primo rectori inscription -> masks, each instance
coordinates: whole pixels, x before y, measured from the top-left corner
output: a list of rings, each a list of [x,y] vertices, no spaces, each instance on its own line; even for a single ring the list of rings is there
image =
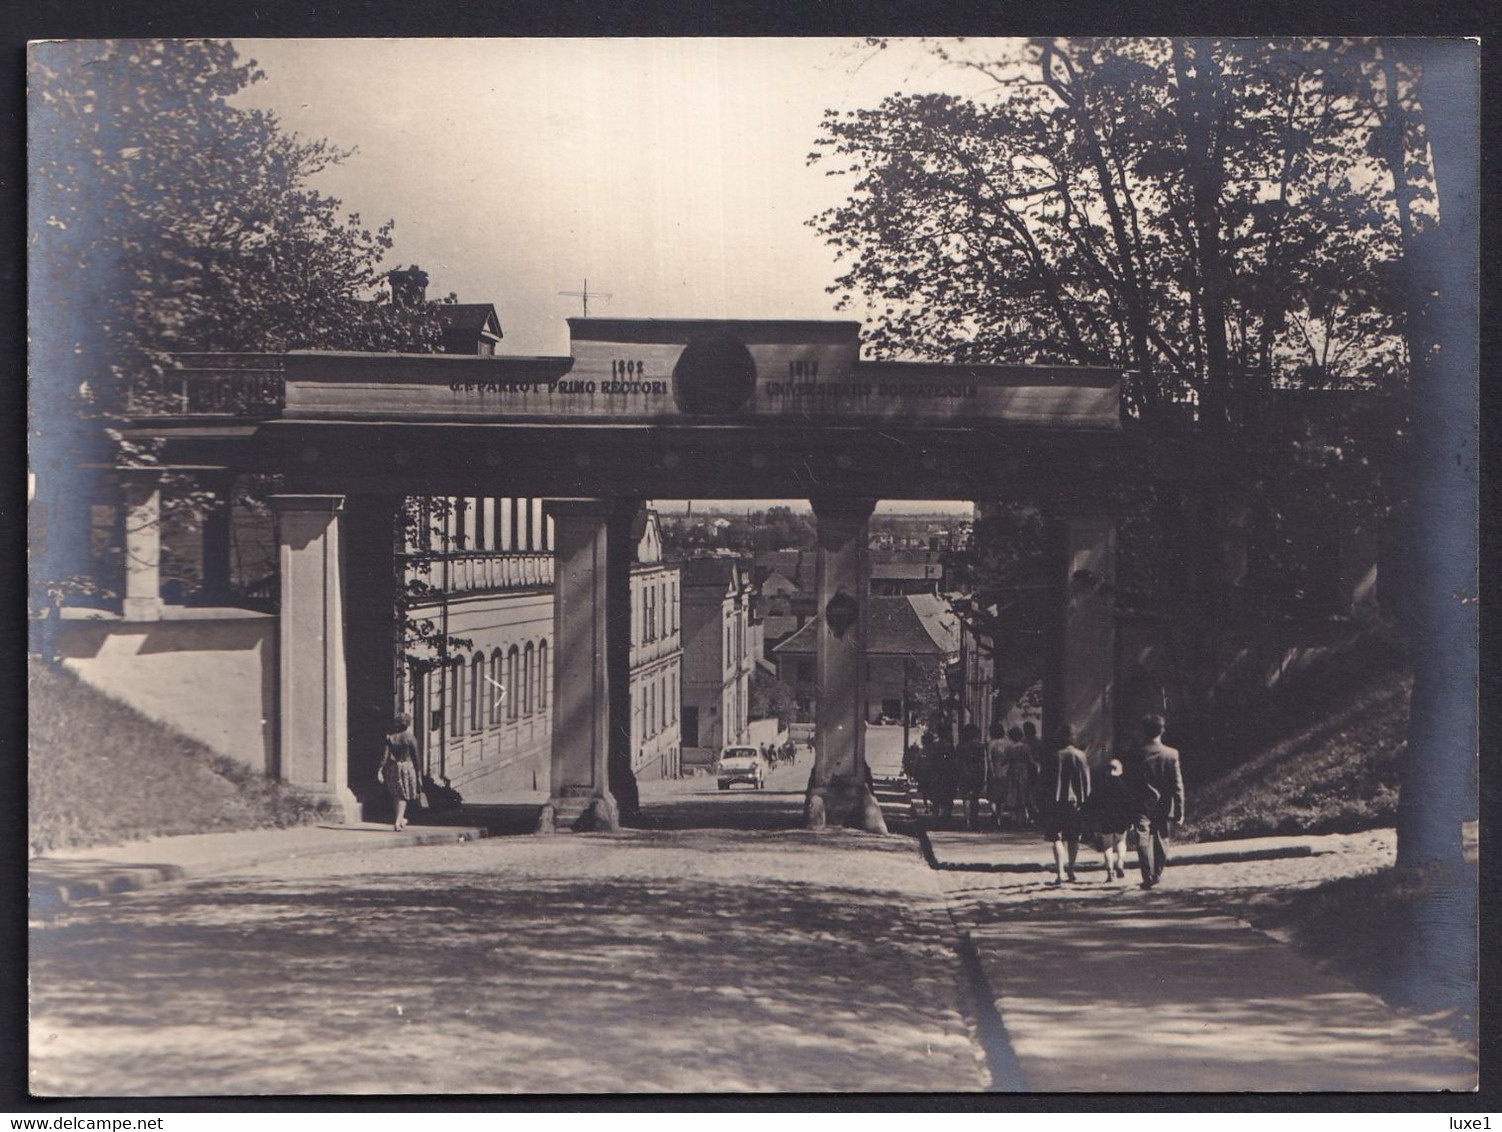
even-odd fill
[[[570,319],[571,354],[557,357],[461,357],[294,352],[286,357],[285,417],[294,419],[571,422],[590,419],[651,423],[706,423],[758,420],[1031,426],[1113,431],[1119,429],[1120,371],[1106,368],[1004,366],[861,360],[857,323],[773,321],[705,324],[687,320]]]

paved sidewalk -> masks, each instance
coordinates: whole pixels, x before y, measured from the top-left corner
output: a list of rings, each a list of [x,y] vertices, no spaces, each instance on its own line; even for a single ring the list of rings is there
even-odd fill
[[[262,863],[353,851],[359,853],[421,845],[463,842],[487,835],[480,825],[414,825],[399,833],[388,824],[361,823],[348,825],[321,825],[154,838],[109,846],[57,850],[28,862],[31,909],[40,912],[79,900],[133,891],[166,882],[213,876]]]
[[[1024,865],[1049,859],[1049,847],[1026,835],[933,834],[937,874],[958,931],[973,944],[1017,1062],[1021,1088],[1031,1091],[1414,1091],[1474,1089],[1477,1079],[1476,1055],[1451,1037],[1322,971],[1292,948],[1214,908],[1218,894],[1261,887],[1308,886],[1391,862],[1391,831],[1368,834],[1170,847],[1172,863],[1161,886],[1144,893],[1130,867],[1125,879],[1106,882],[1098,854],[1081,854],[1078,883],[1052,887],[1039,867],[1030,876]]]
[[[931,866],[941,871],[995,873],[1054,873],[1050,846],[1042,842],[1036,830],[966,830],[948,827],[925,831],[925,853]],[[1251,839],[1171,846],[1170,853],[1175,863],[1207,865],[1310,857],[1336,851],[1324,839],[1316,837],[1268,837]],[[1082,845],[1075,871],[1090,881],[1103,881],[1101,855]],[[1127,851],[1129,876],[1137,876],[1137,857],[1135,851]]]

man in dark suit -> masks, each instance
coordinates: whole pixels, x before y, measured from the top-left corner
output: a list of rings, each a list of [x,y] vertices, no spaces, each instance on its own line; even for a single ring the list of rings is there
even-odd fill
[[[1135,754],[1133,772],[1137,817],[1135,825],[1138,837],[1138,851],[1143,889],[1149,889],[1157,883],[1166,864],[1164,837],[1170,823],[1184,819],[1185,795],[1179,752],[1161,742],[1165,724],[1161,715],[1146,715],[1141,721],[1143,744]]]

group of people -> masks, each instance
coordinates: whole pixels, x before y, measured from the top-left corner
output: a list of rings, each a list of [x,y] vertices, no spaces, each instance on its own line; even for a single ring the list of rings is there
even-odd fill
[[[775,767],[784,763],[790,764],[794,763],[796,756],[796,745],[790,737],[786,742],[780,745],[772,744],[761,744],[761,754],[769,767]]]
[[[1143,889],[1157,885],[1167,861],[1164,840],[1171,822],[1183,821],[1185,798],[1179,752],[1163,743],[1165,724],[1161,715],[1147,715],[1139,722],[1139,740],[1132,750],[1108,761],[1104,774],[1093,775],[1085,752],[1076,746],[1073,728],[1064,724],[1056,734],[1052,750],[1047,754],[1032,722],[1006,729],[993,725],[989,744],[981,743],[979,728],[970,723],[961,729],[958,743],[951,746],[938,730],[926,731],[921,746],[909,748],[903,766],[939,820],[951,820],[957,797],[963,799],[966,828],[978,826],[981,797],[989,798],[996,824],[1041,825],[1044,840],[1053,846],[1054,885],[1074,882],[1080,841],[1088,837],[1104,859],[1107,883],[1124,877],[1128,836],[1135,833]]]
[[[1033,794],[1043,755],[1041,739],[1031,721],[1012,729],[1004,736],[999,725],[992,727],[992,743],[983,743],[979,727],[970,723],[961,728],[958,744],[950,744],[941,725],[924,731],[920,745],[910,746],[904,757],[903,771],[913,780],[935,816],[944,821],[951,820],[957,798],[963,799],[967,828],[972,828],[980,821],[980,798],[987,797],[991,801],[994,820],[998,826],[1009,820],[1019,825],[1033,824],[1039,813]]]

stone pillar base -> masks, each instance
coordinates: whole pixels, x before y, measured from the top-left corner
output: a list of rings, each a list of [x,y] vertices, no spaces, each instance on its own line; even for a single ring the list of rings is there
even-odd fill
[[[153,622],[162,620],[164,604],[159,597],[125,597],[122,602],[122,617],[126,622]]]
[[[614,798],[607,792],[554,795],[543,807],[539,819],[538,834],[567,830],[575,832],[618,832],[621,827],[619,812]]]
[[[321,810],[327,811],[324,821],[333,824],[358,824],[364,821],[363,807],[350,789],[342,786],[330,791],[307,791],[310,797],[317,803]]]
[[[888,832],[880,807],[870,790],[863,782],[809,786],[805,806],[806,829],[820,830],[831,824],[882,834]]]

